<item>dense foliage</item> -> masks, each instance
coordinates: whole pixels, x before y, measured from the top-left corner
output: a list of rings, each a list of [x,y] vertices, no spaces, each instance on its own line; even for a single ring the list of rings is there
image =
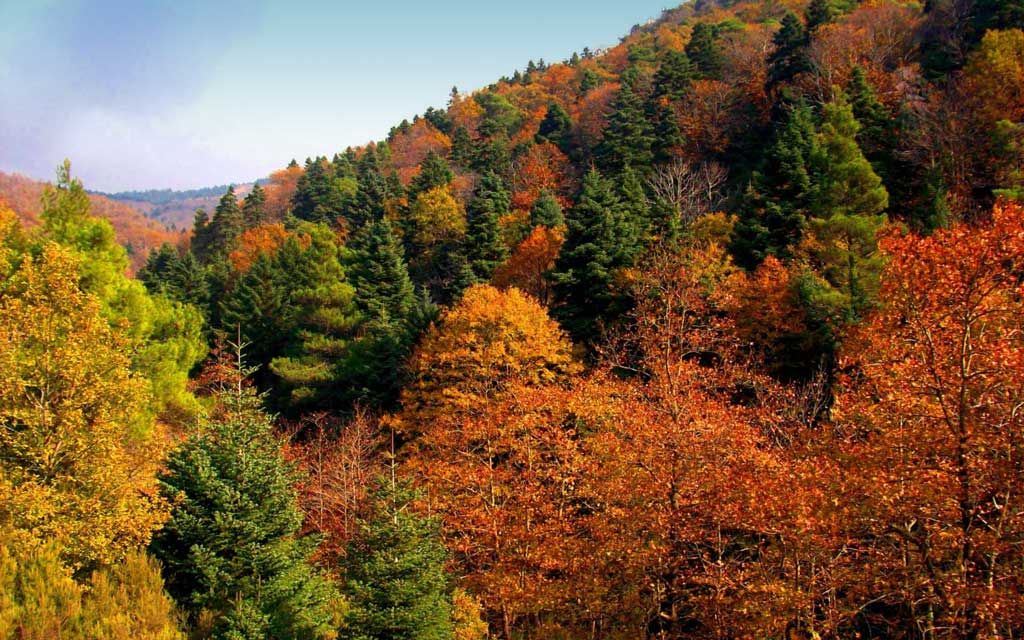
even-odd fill
[[[922,640],[1020,637],[1024,632],[1024,413],[1024,204],[1024,5],[1009,0],[696,0],[635,28],[617,46],[550,64],[542,61],[394,127],[384,140],[291,164],[245,192],[229,189],[195,217],[189,242],[153,249],[134,280],[109,224],[90,216],[90,198],[65,166],[41,199],[39,225],[26,229],[7,211],[0,219],[0,638],[64,637],[458,639],[904,638]]]

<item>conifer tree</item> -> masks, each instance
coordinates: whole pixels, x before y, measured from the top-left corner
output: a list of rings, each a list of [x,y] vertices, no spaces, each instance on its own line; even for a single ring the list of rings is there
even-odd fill
[[[823,25],[833,22],[839,13],[832,0],[811,0],[806,10],[806,27],[808,34],[812,34]]]
[[[239,336],[251,345],[248,357],[260,370],[259,382],[263,383],[267,381],[265,372],[272,359],[281,355],[293,333],[296,320],[294,310],[290,303],[289,289],[278,259],[261,253],[252,266],[241,279],[220,302],[218,311],[219,321],[218,326],[229,336]],[[282,248],[281,253],[289,248],[300,250],[296,241],[289,239]]]
[[[292,215],[301,220],[320,222],[332,222],[331,213],[328,209],[331,203],[331,184],[332,176],[326,159],[318,157],[306,163],[305,171],[297,182],[296,190],[292,198]]]
[[[541,191],[531,210],[530,217],[530,222],[531,226],[537,226],[558,227],[565,224],[565,220],[562,208],[559,202],[549,190],[546,189]]]
[[[212,415],[168,458],[166,471],[161,475],[162,494],[175,505],[167,525],[155,536],[151,548],[164,565],[168,589],[193,622],[202,621],[209,625],[208,638],[297,640],[332,637],[332,608],[337,596],[332,586],[308,562],[317,540],[299,535],[303,519],[294,487],[300,476],[285,458],[271,420],[261,409],[260,398],[244,378],[247,370],[224,362],[212,372],[216,403]]]
[[[163,243],[159,249],[151,249],[145,264],[136,274],[136,278],[144,284],[149,292],[153,294],[166,293],[172,278],[171,274],[180,259],[176,250],[170,243]]]
[[[306,225],[299,229],[309,240],[309,247],[302,252],[299,265],[280,270],[292,280],[288,287],[288,303],[296,319],[297,331],[286,355],[270,361],[271,371],[280,378],[281,385],[289,392],[288,401],[293,407],[330,408],[334,401],[339,383],[338,364],[343,359],[360,319],[355,306],[355,290],[346,280],[341,261],[341,249],[336,243],[334,233],[322,225]]]
[[[367,162],[360,165],[357,181],[357,189],[351,205],[346,209],[346,217],[352,228],[358,228],[370,221],[383,217],[385,212],[384,204],[388,197],[389,188],[376,163]],[[365,153],[370,154],[370,149]]]
[[[854,114],[861,127],[856,139],[862,150],[880,177],[886,182],[896,163],[894,146],[897,142],[897,137],[889,111],[880,101],[861,67],[857,66],[853,70],[847,91]]]
[[[380,479],[372,500],[374,513],[362,523],[360,533],[350,546],[343,565],[346,582],[343,590],[350,605],[340,637],[346,640],[447,640],[453,638],[451,614],[451,586],[445,571],[447,552],[440,539],[440,524],[435,519],[418,515],[411,504],[416,497],[407,484],[390,479]]]
[[[354,235],[348,245],[351,252],[348,271],[356,293],[356,303],[362,313],[369,319],[390,320],[398,321],[407,317],[415,304],[415,293],[406,264],[402,246],[394,234],[390,222],[383,218],[366,225]]]
[[[602,167],[609,172],[619,172],[628,167],[643,169],[650,166],[654,157],[652,149],[655,142],[654,132],[650,121],[645,112],[642,100],[627,82],[623,82],[618,95],[612,107],[612,111],[603,135],[603,139],[596,151],[596,155]]]
[[[453,176],[451,169],[446,160],[435,152],[429,151],[420,166],[420,171],[411,182],[408,190],[409,200],[413,201],[418,195],[436,188],[445,187],[451,183]]]
[[[207,261],[224,257],[233,249],[238,237],[244,229],[244,220],[235,193],[233,185],[229,187],[218,203],[209,226],[209,243],[206,248]]]
[[[704,22],[698,22],[693,28],[690,40],[685,47],[685,53],[696,69],[701,79],[720,80],[725,66],[725,60],[717,40],[718,35],[714,26]]]
[[[242,208],[242,217],[246,228],[253,228],[265,222],[265,208],[266,197],[265,192],[257,181],[248,195],[244,198]]]
[[[589,341],[597,338],[602,321],[614,318],[626,308],[626,298],[612,287],[616,270],[633,265],[637,250],[637,232],[631,225],[613,183],[593,169],[584,179],[583,188],[577,204],[569,213],[567,238],[551,275],[559,302],[554,313],[566,328],[577,338]]]
[[[541,122],[535,139],[537,143],[549,142],[555,145],[564,153],[568,153],[571,144],[572,122],[570,116],[562,106],[553,101],[549,106],[545,116]]]
[[[453,164],[461,168],[467,169],[473,165],[473,146],[472,139],[466,127],[461,125],[455,128],[452,138],[452,146],[450,154],[450,159]]]
[[[619,194],[622,204],[622,210],[628,225],[635,230],[637,242],[643,243],[647,241],[651,232],[650,208],[646,194],[638,173],[631,168],[627,168],[619,178]]]
[[[824,107],[822,124],[816,151],[813,157],[817,178],[812,197],[811,209],[813,217],[810,226],[815,241],[810,250],[820,274],[829,287],[819,295],[819,303],[830,307],[846,321],[855,321],[874,304],[883,262],[877,250],[877,234],[887,220],[888,195],[882,182],[860,150],[856,140],[860,127],[844,94],[840,93],[836,99]]]
[[[686,53],[679,51],[667,51],[664,56],[653,80],[653,98],[658,99],[663,99],[674,102],[682,99],[690,89],[697,72]]]
[[[173,299],[185,304],[193,305],[209,318],[211,298],[210,289],[206,272],[196,259],[192,252],[187,252],[173,263],[167,277],[165,293]]]
[[[210,255],[212,243],[212,231],[209,216],[205,209],[199,207],[194,213],[192,236],[190,245],[190,249],[193,254],[202,264],[206,264]]]
[[[477,281],[484,282],[489,281],[494,271],[507,257],[507,248],[502,240],[499,223],[501,217],[508,214],[511,206],[511,198],[500,177],[491,173],[483,177],[468,211],[466,250],[469,265]]]
[[[762,169],[755,173],[747,190],[733,235],[731,249],[737,263],[751,270],[769,255],[785,258],[790,256],[792,248],[800,243],[806,224],[814,180],[811,160],[817,145],[816,130],[810,108],[805,105],[798,105],[790,113],[787,121],[768,150]]]
[[[769,65],[767,83],[769,88],[774,87],[781,83],[790,81],[800,74],[810,70],[810,60],[807,53],[807,47],[809,43],[807,30],[797,15],[792,12],[787,12],[782,21],[781,27],[773,38],[774,49],[768,60]]]

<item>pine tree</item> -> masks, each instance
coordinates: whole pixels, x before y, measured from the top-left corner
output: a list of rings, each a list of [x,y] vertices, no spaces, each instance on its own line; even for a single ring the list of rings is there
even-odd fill
[[[738,264],[750,270],[770,255],[786,259],[803,238],[814,180],[811,159],[817,144],[816,130],[810,108],[806,105],[799,105],[790,112],[787,121],[768,150],[761,170],[755,173],[747,190],[733,235],[731,250]]]
[[[444,187],[450,184],[453,178],[453,174],[446,160],[431,150],[420,164],[420,172],[414,177],[409,186],[408,193],[411,202],[420,194],[435,188]]]
[[[356,293],[356,303],[360,310],[367,318],[382,320],[400,320],[407,317],[415,304],[415,293],[404,257],[402,245],[394,235],[390,222],[386,219],[381,219],[366,225],[355,234],[349,243],[351,254],[348,271]]]
[[[161,479],[162,494],[175,505],[167,525],[155,536],[151,548],[164,565],[168,589],[193,622],[212,617],[210,637],[227,639],[246,638],[293,640],[332,637],[332,608],[336,595],[330,584],[308,562],[317,540],[300,536],[303,517],[294,487],[300,476],[282,454],[282,443],[275,435],[272,420],[260,408],[260,399],[244,379],[244,368],[217,382],[216,406],[211,417],[170,456]]]
[[[253,228],[265,222],[265,208],[266,197],[265,192],[257,181],[248,195],[244,198],[242,208],[242,217],[246,228]]]
[[[389,479],[381,479],[373,496],[373,514],[362,522],[360,534],[350,546],[343,565],[346,580],[344,591],[350,605],[340,637],[346,640],[450,640],[453,636],[451,613],[451,586],[444,568],[448,553],[440,540],[440,525],[435,519],[417,515],[411,504],[416,497],[406,484]]]
[[[625,309],[627,300],[613,288],[616,270],[632,265],[637,252],[637,232],[630,224],[612,182],[602,177],[595,169],[584,178],[583,188],[577,204],[569,213],[567,238],[551,275],[560,304],[555,308],[555,314],[567,329],[577,338],[588,341],[598,338],[602,321],[613,319]]]
[[[619,178],[619,194],[622,204],[622,211],[628,225],[636,231],[638,243],[646,243],[649,239],[651,232],[650,208],[646,194],[638,173],[631,168],[627,168]]]
[[[378,165],[374,162],[360,163],[357,179],[357,190],[352,202],[345,210],[345,216],[352,228],[357,229],[370,221],[379,219],[384,216],[385,212],[384,204],[388,197],[389,188],[381,173]],[[367,150],[366,154],[370,155],[372,150]],[[377,158],[374,153],[373,158]]]
[[[191,242],[191,251],[202,264],[206,264],[210,256],[212,241],[212,230],[208,213],[202,208],[198,208],[194,214],[193,227]]]
[[[500,177],[492,173],[483,177],[468,211],[466,249],[469,265],[477,281],[484,282],[489,281],[494,271],[507,257],[507,248],[502,240],[499,219],[510,212],[511,204],[511,197]]]
[[[149,292],[153,294],[166,293],[172,278],[171,274],[180,259],[176,250],[170,243],[163,243],[159,249],[151,249],[145,264],[136,274],[136,278],[144,284]]]
[[[602,167],[609,172],[619,172],[628,167],[643,169],[651,165],[654,158],[652,149],[655,141],[652,125],[645,112],[642,100],[628,83],[624,82],[612,107],[612,112],[604,132],[602,141],[596,150],[596,155]]]
[[[584,96],[602,83],[597,73],[592,69],[588,68],[583,71],[580,81],[580,94]]]
[[[686,53],[678,51],[667,51],[664,56],[653,80],[653,95],[655,99],[663,99],[674,102],[681,100],[689,91],[696,76],[697,72]]]
[[[294,311],[298,328],[286,356],[273,359],[269,365],[273,373],[280,378],[280,386],[289,392],[288,403],[296,408],[303,407],[329,408],[333,406],[339,384],[338,365],[345,356],[350,341],[361,320],[355,306],[355,290],[346,280],[341,261],[341,251],[331,230],[321,225],[307,225],[300,229],[309,240],[309,247],[302,252],[300,266],[281,269],[282,273],[299,275],[300,279],[289,284],[288,303]]]
[[[769,65],[767,83],[768,88],[774,87],[781,83],[791,81],[798,75],[810,70],[811,64],[807,52],[809,41],[808,33],[799,17],[792,12],[787,12],[782,21],[781,27],[773,38],[774,49],[768,60]]]
[[[533,206],[530,213],[530,222],[531,226],[537,226],[558,227],[564,225],[565,221],[562,208],[559,202],[549,190],[545,189],[540,194]]]
[[[830,307],[846,321],[855,321],[875,303],[883,261],[877,250],[877,234],[887,220],[888,195],[881,181],[861,151],[856,140],[860,127],[845,96],[841,93],[832,103],[825,105],[817,149],[813,161],[818,178],[812,195],[810,228],[814,237],[811,252],[820,274],[829,287],[819,294],[819,304]]]
[[[834,5],[832,0],[811,0],[805,12],[807,33],[812,34],[823,25],[833,22],[839,13],[839,11]]]
[[[701,79],[721,80],[725,64],[724,56],[721,51],[717,39],[716,27],[707,23],[701,22],[694,25],[690,40],[685,47],[685,53],[696,69]]]
[[[555,145],[564,153],[568,153],[571,142],[572,122],[570,116],[558,103],[552,102],[549,106],[545,116],[541,122],[535,139],[537,143],[549,142]]]
[[[862,68],[857,66],[853,70],[847,90],[855,118],[862,125],[856,139],[875,170],[886,183],[896,161],[894,156],[897,137],[893,125],[893,120],[888,110],[878,99],[874,89],[869,82]]]
[[[326,159],[318,157],[306,164],[305,171],[298,181],[295,192],[292,198],[292,215],[301,220],[332,223],[333,219],[329,209],[331,205],[331,185],[332,175]],[[334,211],[335,217],[338,212]]]
[[[265,371],[271,360],[282,353],[293,333],[296,320],[294,310],[290,304],[289,288],[285,282],[283,272],[276,258],[261,254],[241,279],[220,302],[218,312],[219,321],[218,325],[227,335],[240,337],[252,345],[248,355],[253,363],[260,368],[260,383],[265,381]],[[299,250],[297,241],[289,239],[280,251],[292,248]]]
[[[225,257],[234,247],[237,239],[244,229],[244,220],[232,185],[228,189],[219,201],[209,225],[209,243],[205,248],[208,261],[221,257]]]
[[[209,320],[211,298],[209,285],[206,272],[191,252],[187,252],[172,265],[166,281],[166,294],[173,299],[186,304],[190,304],[201,310]]]
[[[473,164],[473,145],[471,137],[465,126],[457,126],[452,137],[452,146],[450,154],[450,159],[453,164],[464,169],[468,169]]]

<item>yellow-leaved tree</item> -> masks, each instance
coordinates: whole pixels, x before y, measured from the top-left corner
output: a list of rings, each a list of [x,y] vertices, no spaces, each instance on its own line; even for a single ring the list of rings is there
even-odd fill
[[[76,569],[117,561],[131,549],[147,543],[153,530],[166,519],[164,504],[155,491],[155,470],[163,456],[164,439],[152,425],[149,384],[131,370],[131,339],[111,327],[96,296],[79,288],[80,261],[71,251],[55,243],[43,243],[38,256],[10,248],[21,235],[8,217],[0,226],[9,232],[0,246],[0,529],[11,530],[12,548],[20,553],[45,541],[60,542],[67,563]]]

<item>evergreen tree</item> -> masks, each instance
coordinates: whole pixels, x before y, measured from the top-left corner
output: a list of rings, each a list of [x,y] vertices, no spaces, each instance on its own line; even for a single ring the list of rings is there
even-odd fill
[[[898,140],[889,111],[878,99],[874,89],[869,82],[862,68],[858,66],[853,69],[847,91],[854,114],[861,127],[857,137],[858,143],[875,170],[887,185],[889,176],[893,174],[896,161],[894,147]]]
[[[299,179],[292,200],[292,215],[301,220],[331,224],[341,214],[344,203],[343,193],[336,181],[333,167],[327,162],[326,158],[317,157],[316,159],[307,163],[305,172]]]
[[[697,72],[686,53],[678,51],[667,51],[664,56],[653,80],[653,95],[655,99],[663,99],[675,102],[681,100],[690,89]]]
[[[450,167],[445,159],[431,150],[421,163],[419,172],[410,183],[408,193],[410,201],[414,200],[418,195],[432,189],[449,185],[454,177]]]
[[[600,78],[593,69],[588,68],[583,71],[580,81],[580,91],[581,95],[585,95],[601,84]]]
[[[171,279],[171,273],[179,261],[179,257],[176,249],[168,243],[163,243],[159,249],[151,249],[145,264],[136,274],[136,278],[143,283],[148,291],[153,294],[166,293]]]
[[[805,12],[806,22],[806,27],[808,34],[812,34],[823,25],[830,23],[838,16],[839,10],[834,5],[832,0],[811,0]]]
[[[395,236],[389,221],[383,218],[366,225],[355,233],[348,245],[352,255],[349,261],[349,274],[356,293],[356,303],[360,310],[367,318],[383,320],[400,320],[407,317],[415,304],[415,293],[408,271],[402,246]]]
[[[888,195],[881,181],[859,148],[856,139],[860,127],[845,96],[841,93],[838,98],[824,107],[822,124],[817,147],[813,159],[817,180],[811,203],[812,218],[810,227],[815,239],[811,251],[820,274],[828,286],[818,293],[816,303],[829,308],[847,321],[854,321],[875,303],[883,261],[877,250],[877,234],[887,220]]]
[[[781,83],[793,80],[797,75],[810,70],[811,64],[807,52],[809,37],[806,29],[798,16],[792,12],[787,12],[782,21],[781,27],[773,38],[774,49],[768,60],[769,65],[767,83],[769,88],[774,87]]]
[[[309,246],[300,254],[301,265],[280,270],[286,274],[300,276],[289,285],[288,303],[294,310],[297,321],[297,330],[286,356],[272,360],[270,368],[280,379],[281,386],[289,392],[288,403],[294,407],[306,407],[331,408],[336,399],[339,383],[338,364],[343,359],[360,320],[355,304],[355,290],[346,280],[341,260],[341,249],[337,246],[333,231],[321,225],[308,225],[300,229],[309,240]]]
[[[540,194],[533,206],[530,213],[530,224],[535,227],[540,225],[550,227],[556,227],[564,225],[565,221],[562,208],[559,202],[549,190],[545,189]]]
[[[357,190],[352,202],[346,209],[345,215],[351,227],[357,229],[368,222],[382,218],[385,213],[384,204],[388,197],[389,188],[376,163],[363,163],[360,168],[357,178]]]
[[[222,381],[212,416],[170,456],[160,480],[163,495],[174,505],[169,521],[154,538],[151,548],[164,565],[168,589],[193,622],[212,618],[210,637],[227,639],[262,639],[297,640],[332,637],[331,607],[337,597],[331,585],[308,562],[317,540],[299,535],[303,520],[294,486],[300,477],[282,453],[282,442],[275,436],[272,420],[260,409],[260,399],[244,380],[240,370],[231,378]]]
[[[492,173],[483,177],[468,211],[466,249],[469,265],[477,281],[484,282],[489,281],[494,271],[508,256],[507,248],[502,240],[499,219],[508,214],[511,207],[511,197],[500,177]]]
[[[567,329],[579,339],[590,341],[598,337],[602,321],[612,319],[625,310],[627,301],[622,293],[614,290],[613,286],[616,270],[632,265],[637,253],[637,232],[631,225],[612,182],[602,177],[595,169],[584,178],[583,188],[577,204],[569,213],[567,238],[551,275],[560,304],[555,310],[556,315]]]
[[[545,117],[540,123],[536,139],[537,143],[549,142],[555,145],[564,153],[568,153],[571,142],[572,122],[570,116],[558,103],[552,102],[549,106]]]
[[[452,139],[452,146],[450,154],[450,159],[453,164],[464,169],[471,167],[473,162],[473,145],[471,137],[468,130],[463,126],[458,126],[455,129]]]
[[[210,256],[213,239],[209,216],[205,209],[199,207],[194,214],[192,238],[191,239],[191,251],[202,264],[206,264]]]
[[[220,301],[217,325],[229,336],[241,335],[244,341],[251,343],[249,355],[252,362],[260,368],[260,383],[266,380],[265,369],[272,359],[282,353],[293,331],[295,323],[295,314],[289,303],[289,292],[276,259],[265,254],[261,254],[241,279]],[[290,238],[285,247],[295,242]]]
[[[649,239],[651,231],[650,209],[645,191],[638,173],[631,168],[627,168],[619,178],[619,194],[622,204],[622,211],[628,225],[635,230],[637,242],[646,243]]]
[[[382,478],[373,496],[373,514],[361,524],[360,533],[350,546],[343,565],[346,580],[344,591],[350,604],[340,638],[347,640],[450,640],[453,636],[451,613],[451,587],[444,568],[448,553],[440,539],[440,525],[435,519],[421,516],[414,511],[411,503],[416,497],[406,484]]]
[[[172,265],[166,281],[166,294],[178,301],[186,304],[190,304],[201,310],[209,320],[211,298],[209,285],[206,272],[191,252],[187,252]]]
[[[685,53],[696,69],[701,79],[721,80],[725,64],[724,56],[721,51],[717,39],[718,35],[714,26],[700,21],[693,28],[690,40],[685,47]]]
[[[255,183],[249,194],[244,198],[242,208],[242,215],[245,227],[250,228],[256,227],[265,222],[265,207],[266,197],[265,192],[259,183]]]
[[[734,229],[731,250],[738,264],[751,270],[769,255],[783,258],[790,257],[792,248],[800,243],[805,228],[812,189],[814,185],[811,158],[817,146],[816,130],[810,108],[804,104],[793,109],[768,150],[761,170],[755,173],[745,195],[738,220]]]
[[[643,102],[628,83],[624,81],[612,108],[602,141],[596,150],[596,155],[602,167],[609,172],[619,172],[628,167],[644,169],[652,164],[654,157],[652,149],[655,142],[654,132],[643,106]]]
[[[230,186],[221,198],[209,223],[205,228],[196,230],[197,234],[202,230],[203,236],[201,241],[202,249],[200,256],[204,258],[207,263],[218,258],[226,257],[234,247],[237,239],[244,229],[244,221],[234,190],[234,186]],[[197,224],[201,221],[197,211]]]

